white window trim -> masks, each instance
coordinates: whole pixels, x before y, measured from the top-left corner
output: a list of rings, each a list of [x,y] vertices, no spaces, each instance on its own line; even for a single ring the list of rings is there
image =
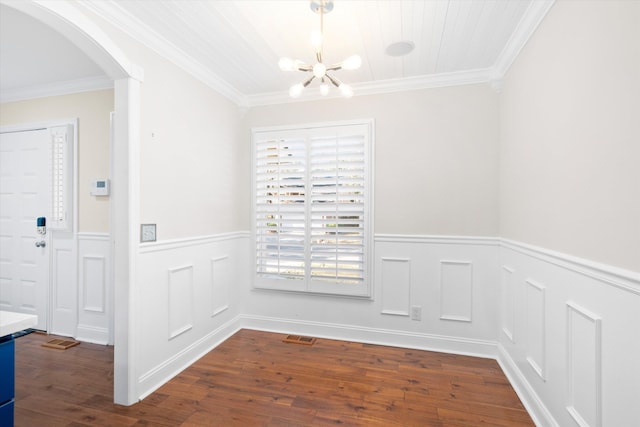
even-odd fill
[[[310,294],[373,299],[373,261],[374,187],[374,152],[375,140],[373,119],[356,120],[267,127],[252,128],[251,152],[252,182],[251,186],[252,208],[251,262],[253,289],[270,290]],[[257,137],[260,133],[283,131],[298,131],[319,130],[324,128],[355,125],[364,126],[366,130],[365,141],[365,190],[366,200],[364,214],[364,258],[363,281],[361,285],[356,286],[314,281],[259,278],[256,269],[256,238],[257,234],[256,225],[257,208],[256,203],[256,169],[256,145]]]

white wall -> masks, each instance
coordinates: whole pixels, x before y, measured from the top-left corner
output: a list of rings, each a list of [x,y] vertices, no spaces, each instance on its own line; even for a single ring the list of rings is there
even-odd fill
[[[194,78],[167,61],[155,55],[134,56],[147,71],[142,89],[141,146],[140,159],[141,223],[157,223],[157,236],[163,240],[237,231],[247,226],[241,221],[237,211],[238,200],[244,196],[238,189],[236,182],[240,170],[246,171],[238,158],[238,138],[240,111],[236,106]]]
[[[250,155],[250,128],[254,127],[371,118],[375,120],[375,233],[464,235],[469,236],[496,236],[498,230],[497,199],[498,149],[497,94],[487,85],[466,85],[454,87],[337,99],[250,108],[244,117],[241,140],[246,156]],[[246,197],[242,223],[249,227],[250,197]],[[244,187],[249,195],[249,179],[251,175],[248,171]]]
[[[508,72],[500,99],[500,235],[509,238],[631,270],[640,271],[640,128],[640,1],[558,1]]]

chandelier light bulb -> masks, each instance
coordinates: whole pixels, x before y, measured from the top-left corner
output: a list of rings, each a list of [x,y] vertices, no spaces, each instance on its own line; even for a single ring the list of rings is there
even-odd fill
[[[358,55],[353,55],[343,61],[341,68],[344,69],[349,70],[353,70],[357,69],[361,66],[362,62],[361,57]]]
[[[301,83],[300,83],[293,85],[289,90],[289,94],[292,98],[296,98],[300,96],[305,86]]]
[[[326,66],[322,63],[316,63],[313,67],[313,73],[316,78],[320,79],[324,77],[326,73]]]
[[[339,85],[339,89],[343,96],[349,98],[353,96],[353,89],[349,85],[342,83]]]
[[[305,64],[301,61],[296,59],[287,58],[285,57],[280,59],[278,64],[281,70],[284,71],[293,71],[297,70]]]
[[[293,71],[293,60],[289,58],[284,57],[279,60],[278,64],[279,68],[283,71]]]
[[[320,86],[320,92],[322,96],[326,96],[328,94],[329,90],[329,86],[327,83],[323,82],[322,82]]]
[[[282,71],[291,71],[295,70],[294,64],[294,60],[293,59],[284,57],[280,59],[278,63],[279,67]]]

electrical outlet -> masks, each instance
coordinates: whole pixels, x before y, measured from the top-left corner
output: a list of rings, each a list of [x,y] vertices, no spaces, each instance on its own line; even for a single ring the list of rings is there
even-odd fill
[[[417,321],[421,321],[422,311],[422,310],[421,306],[412,306],[411,309],[411,319]]]

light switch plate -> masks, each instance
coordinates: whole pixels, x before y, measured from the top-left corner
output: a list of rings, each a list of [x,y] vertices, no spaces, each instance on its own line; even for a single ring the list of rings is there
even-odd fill
[[[156,240],[156,224],[141,224],[141,236],[140,241],[143,242],[155,242]]]

